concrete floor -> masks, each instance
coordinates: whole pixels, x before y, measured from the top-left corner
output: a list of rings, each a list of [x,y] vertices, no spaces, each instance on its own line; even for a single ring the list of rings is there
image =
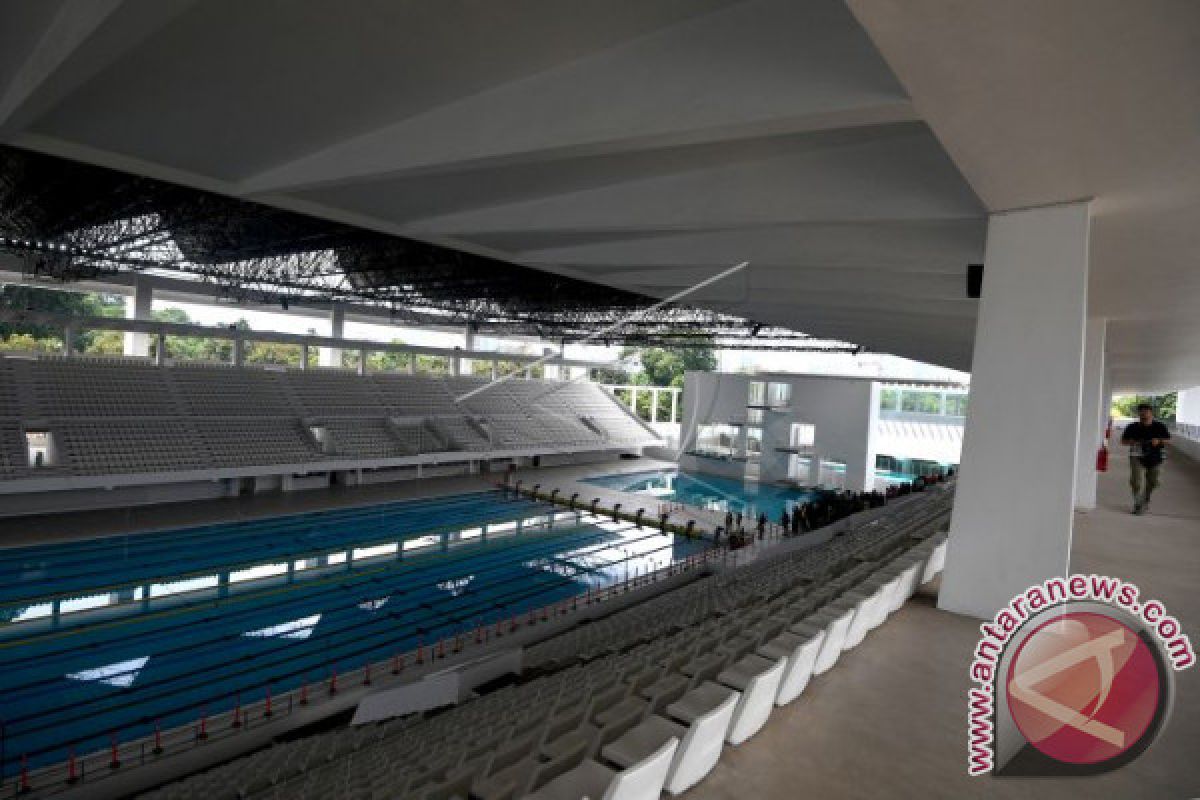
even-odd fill
[[[409,499],[442,496],[491,489],[504,479],[504,473],[494,473],[428,478],[354,487],[336,486],[328,488],[290,492],[268,492],[262,494],[118,508],[0,518],[0,548],[91,539],[181,527],[376,504]],[[645,506],[648,519],[655,518],[657,503],[652,499],[576,482],[583,477],[675,467],[673,463],[647,458],[628,460],[615,458],[595,463],[523,469],[517,473],[526,489],[539,482],[545,492],[559,487],[565,497],[578,490],[584,503],[598,495],[606,507],[620,501],[629,510]],[[685,525],[687,519],[695,519],[702,530],[709,530],[722,521],[718,513],[697,510],[674,512],[672,522]]]
[[[970,778],[966,771],[968,664],[979,635],[978,621],[938,611],[932,593],[921,594],[818,679],[789,708],[777,709],[762,732],[739,748],[727,748],[712,775],[685,796],[692,800],[795,798],[1021,798],[1200,798],[1200,666],[1176,674],[1177,701],[1162,737],[1136,761],[1110,774],[1087,778]],[[1144,597],[1156,597],[1181,621],[1194,646],[1200,644],[1200,466],[1179,455],[1164,468],[1164,483],[1146,517],[1129,515],[1128,464],[1120,457],[1100,480],[1100,508],[1076,517],[1072,571],[1112,575],[1138,584]]]
[[[82,540],[222,522],[231,522],[313,511],[376,504],[408,499],[449,495],[489,489],[498,475],[464,475],[351,487],[339,486],[285,493],[273,492],[251,495],[104,509],[0,518],[0,548]]]

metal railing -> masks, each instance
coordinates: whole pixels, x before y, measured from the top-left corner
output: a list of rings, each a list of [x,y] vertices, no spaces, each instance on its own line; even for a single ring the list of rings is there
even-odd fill
[[[1172,433],[1194,441],[1200,441],[1200,424],[1180,423],[1175,423],[1170,426]]]
[[[218,741],[224,741],[285,720],[301,710],[332,702],[339,694],[380,684],[398,683],[418,668],[492,644],[497,640],[543,624],[569,618],[571,614],[678,575],[706,567],[720,552],[712,548],[651,570],[626,572],[626,579],[597,590],[589,588],[583,592],[485,625],[403,652],[386,659],[366,662],[360,668],[340,673],[333,664],[325,680],[307,683],[275,696],[267,684],[260,699],[211,714],[203,707],[192,723],[163,730],[156,725],[153,734],[121,742],[120,731],[111,732],[109,748],[78,756],[71,748],[62,762],[30,770],[23,762],[18,774],[0,785],[0,796],[13,797],[45,796],[109,778],[137,767],[156,763]],[[647,519],[647,528],[655,521]]]
[[[413,356],[422,355],[446,358],[449,365],[456,360],[513,362],[520,365],[518,372],[546,356],[459,348],[449,348],[337,337],[186,323],[75,315],[44,311],[0,309],[0,321],[18,329],[25,327],[49,327],[63,332],[63,354],[70,355],[72,336],[83,331],[98,330],[144,334],[157,339],[157,352],[161,360],[165,360],[167,336],[180,336],[225,340],[234,343],[235,354],[248,342],[294,345],[304,348],[317,347],[361,353],[395,353]],[[591,369],[603,369],[611,362],[555,356],[545,360],[550,365]],[[150,359],[144,356],[125,356],[144,363]]]

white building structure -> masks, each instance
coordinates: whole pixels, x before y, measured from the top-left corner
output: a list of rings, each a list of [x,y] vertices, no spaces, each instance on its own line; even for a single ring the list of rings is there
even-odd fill
[[[898,461],[919,461],[958,464],[963,416],[945,412],[962,410],[965,394],[961,384],[907,384],[856,377],[778,373],[744,374],[688,372],[685,381],[681,421],[679,465],[684,469],[735,478],[870,490],[882,485],[875,472],[879,455]],[[909,409],[908,395],[932,398],[936,406],[926,411]]]
[[[965,433],[962,474],[941,605],[986,618],[1016,593],[1069,567],[1073,513],[1094,503],[1094,457],[1105,399],[1114,391],[1164,392],[1200,385],[1200,282],[1195,281],[1200,211],[1199,5],[1181,0],[946,3],[942,0],[778,0],[568,4],[534,0],[497,22],[474,4],[449,4],[430,15],[421,3],[379,4],[370,17],[331,4],[290,18],[283,36],[273,3],[10,3],[0,23],[11,45],[0,60],[0,141],[665,298],[743,260],[751,264],[738,278],[688,297],[690,303],[971,373],[976,398]],[[981,297],[969,297],[963,284],[970,264],[984,264]],[[852,460],[864,460],[871,443],[837,444]]]

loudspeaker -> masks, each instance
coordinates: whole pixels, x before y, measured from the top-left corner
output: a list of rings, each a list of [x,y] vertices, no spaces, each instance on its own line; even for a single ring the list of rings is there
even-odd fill
[[[981,295],[984,264],[967,264],[967,298],[978,299]]]

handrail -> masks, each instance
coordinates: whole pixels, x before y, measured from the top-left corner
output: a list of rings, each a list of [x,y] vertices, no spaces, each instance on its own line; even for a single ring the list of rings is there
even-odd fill
[[[242,329],[226,326],[208,326],[191,323],[177,323],[109,317],[80,316],[50,312],[0,309],[0,322],[12,325],[33,325],[75,330],[101,330],[179,336],[192,336],[230,340],[302,345],[371,352],[393,352],[446,357],[452,359],[513,362],[527,364],[541,360],[546,356],[455,348],[444,348],[325,336]],[[604,368],[611,366],[610,362],[554,357],[545,362],[551,365],[590,368]]]
[[[1200,424],[1182,423],[1175,422],[1170,427],[1173,433],[1177,434],[1194,441],[1200,441]]]
[[[720,552],[718,548],[710,548],[681,560],[641,573],[636,569],[625,580],[597,590],[588,589],[573,596],[531,609],[526,613],[476,627],[473,637],[460,634],[373,662],[345,673],[331,672],[324,681],[306,684],[275,696],[267,685],[262,699],[213,714],[203,711],[193,723],[165,730],[158,729],[151,735],[122,742],[114,731],[109,748],[80,756],[71,751],[64,762],[34,769],[23,767],[11,782],[11,797],[54,794],[90,781],[94,782],[137,766],[153,764],[211,742],[225,740],[293,715],[298,710],[333,700],[341,690],[367,687],[380,680],[385,683],[398,681],[410,665],[423,666],[469,650],[489,644],[491,639],[513,634],[577,612],[581,602],[585,608],[598,603],[606,603],[629,592],[693,570],[705,569]],[[690,537],[698,535],[692,526],[656,525],[648,519],[646,526]],[[552,501],[549,493],[512,490],[559,506],[571,502],[558,491]],[[603,512],[632,522],[635,514]],[[588,513],[584,508],[572,508],[579,514]]]
[[[336,645],[331,645],[343,650],[347,647],[358,647],[350,652],[339,652],[336,656],[326,659],[323,665],[327,670],[331,665],[335,667],[339,660],[343,663],[354,660],[382,645],[387,646],[396,637],[388,637],[383,633],[384,640],[379,642],[379,637],[382,633],[371,632],[365,636],[358,636],[346,642]],[[531,599],[542,593],[536,587],[525,591],[511,591],[500,597],[506,600],[506,606],[510,603],[517,604]],[[281,674],[276,680],[297,677],[318,665],[311,664],[300,669],[294,669],[290,672]],[[507,585],[511,586],[517,582],[514,578],[495,585],[498,587]],[[419,632],[422,630],[423,625],[417,620],[410,625]],[[234,697],[237,693],[232,691],[220,697]],[[170,714],[192,707],[188,706],[182,709],[174,709]],[[359,646],[367,640],[373,640],[369,645]],[[613,561],[605,566],[613,566],[621,562]],[[291,663],[286,657],[276,661]],[[200,677],[201,673],[193,673],[190,677]],[[474,613],[467,615],[472,618]],[[582,570],[576,569],[577,574]],[[658,552],[653,550],[651,554]]]
[[[380,538],[370,538],[330,547],[300,549],[286,553],[269,554],[262,557],[196,569],[165,576],[89,586],[83,589],[64,591],[40,595],[31,595],[10,600],[0,600],[0,608],[11,606],[66,600],[82,596],[86,593],[114,592],[123,589],[144,587],[148,582],[177,582],[198,577],[206,577],[217,571],[229,572],[250,568],[266,563],[275,563],[270,559],[298,560],[321,556],[342,549],[347,551],[394,543],[402,543],[412,539],[455,532],[478,521],[475,517],[454,524],[423,528],[398,535],[394,533]],[[512,521],[507,519],[479,521],[483,525],[495,522]],[[374,515],[369,506],[364,509],[364,516]],[[191,591],[209,591],[207,588]],[[346,563],[350,564],[353,559],[348,558]],[[141,604],[143,600],[132,601]]]

